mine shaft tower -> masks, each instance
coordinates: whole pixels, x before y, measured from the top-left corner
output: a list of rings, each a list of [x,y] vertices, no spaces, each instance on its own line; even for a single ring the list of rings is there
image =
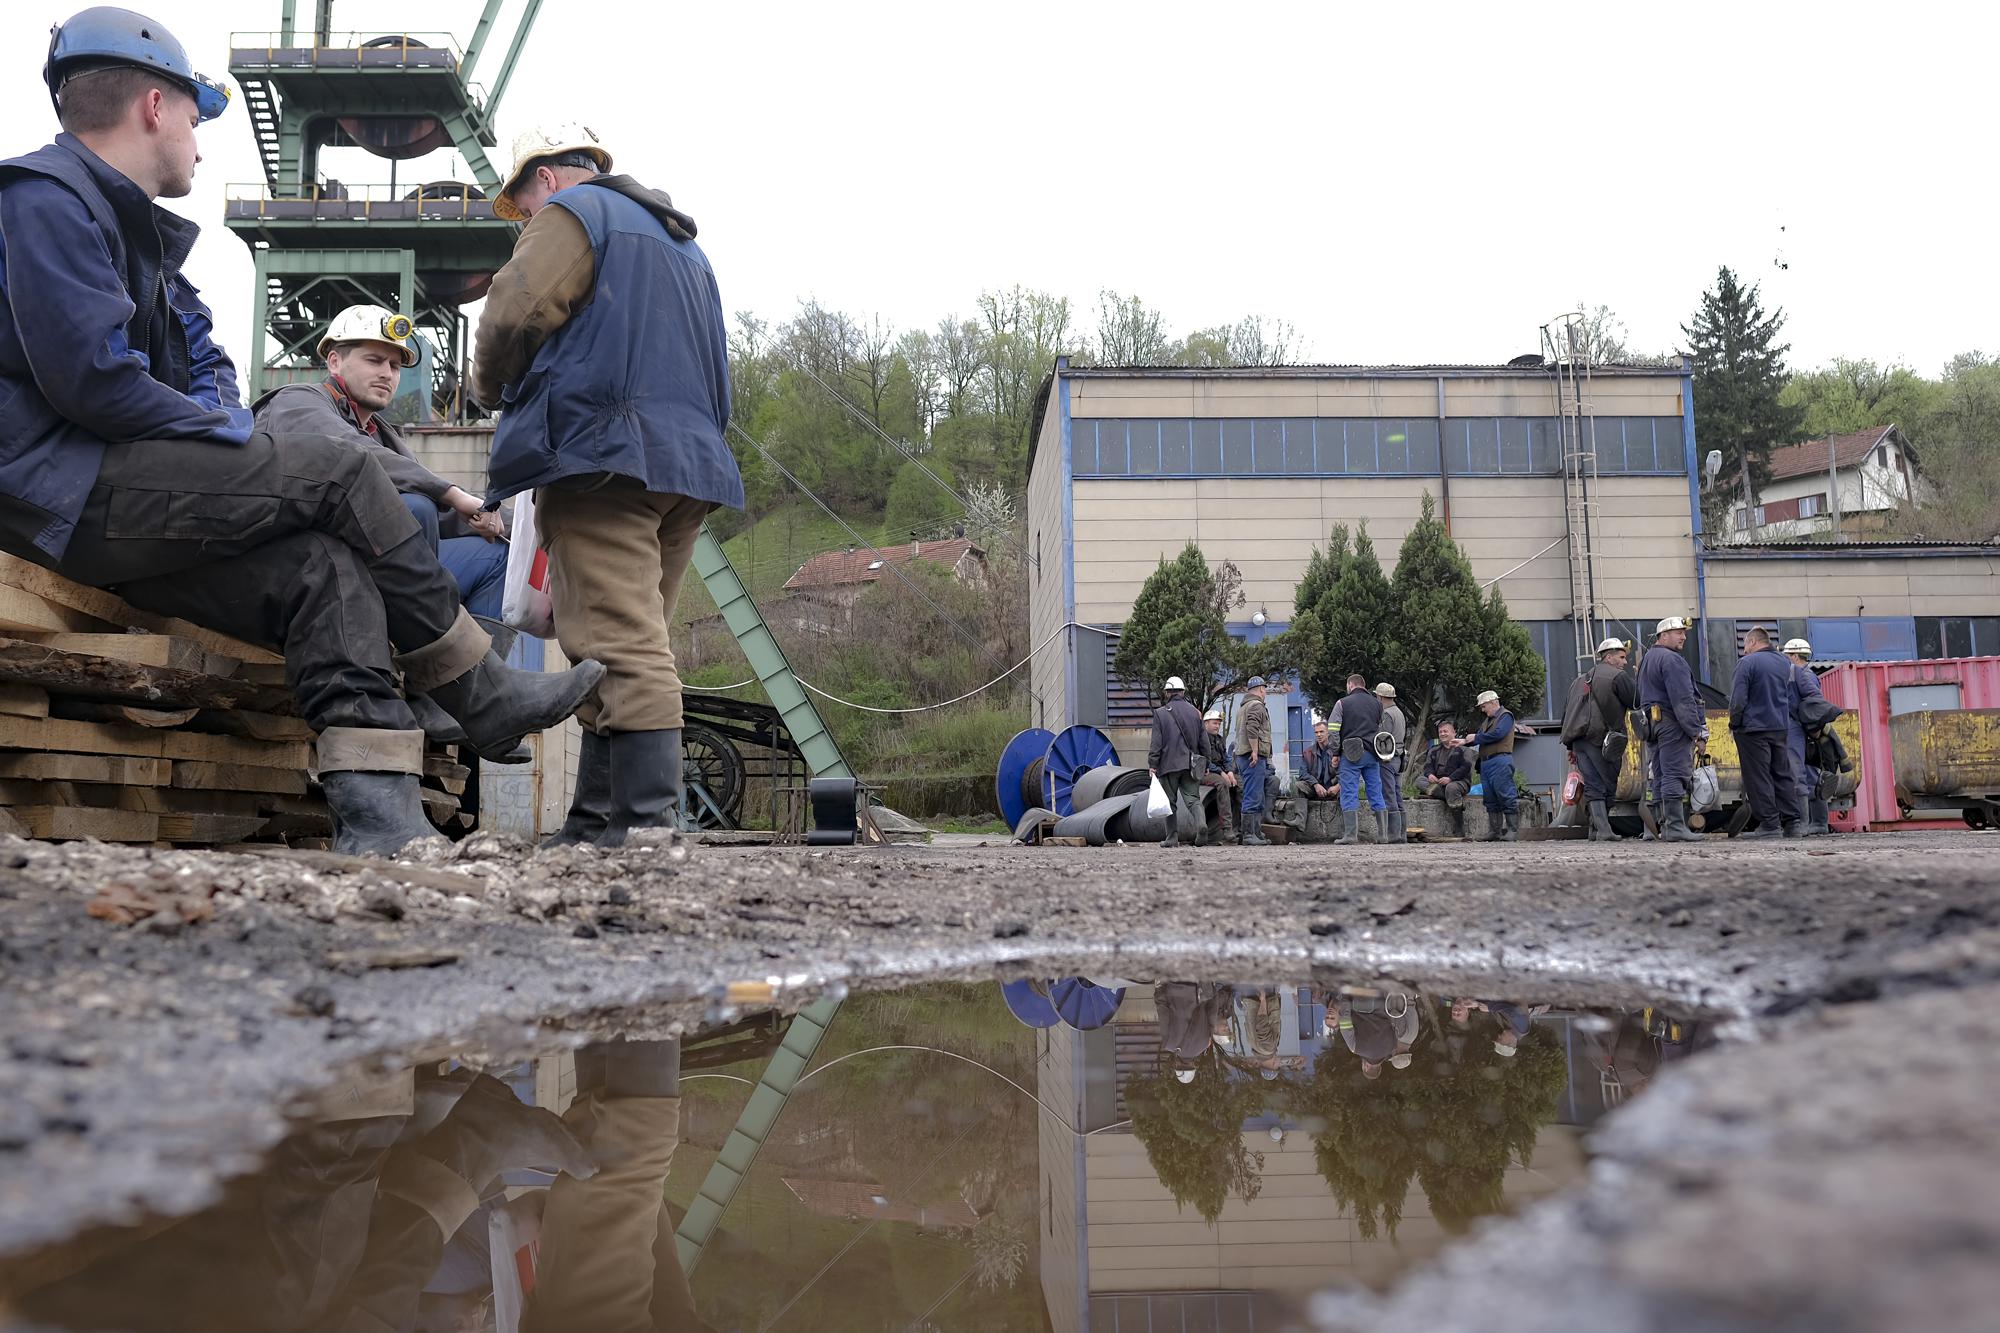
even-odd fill
[[[460,50],[450,34],[357,34],[332,31],[332,0],[317,0],[312,31],[297,32],[297,0],[284,0],[279,32],[232,35],[229,72],[244,94],[266,180],[230,187],[224,221],[254,252],[255,276],[250,396],[313,375],[314,344],[333,315],[350,304],[374,303],[411,315],[424,344],[420,373],[409,375],[390,415],[405,421],[465,420],[470,414],[463,387],[469,352],[462,306],[479,300],[513,249],[516,227],[494,215],[490,199],[502,180],[486,150],[497,146],[493,122],[542,1],[527,0],[490,90],[472,81],[504,0],[487,0],[471,40]],[[321,174],[319,156],[328,147],[359,147],[387,163],[388,183],[349,184]],[[396,182],[397,164],[444,149],[455,150],[472,179]]]

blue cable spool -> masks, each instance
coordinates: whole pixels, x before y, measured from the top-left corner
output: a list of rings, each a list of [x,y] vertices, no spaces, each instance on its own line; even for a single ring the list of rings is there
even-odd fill
[[[1043,804],[1042,768],[1049,746],[1055,739],[1055,734],[1043,728],[1030,728],[1015,735],[1003,750],[996,773],[995,790],[1000,814],[1009,829],[1016,829],[1028,810]]]
[[[1119,759],[1115,746],[1104,732],[1086,723],[1068,727],[1056,735],[1048,747],[1043,766],[1047,797],[1045,805],[1065,817],[1073,814],[1073,790],[1078,780],[1091,769],[1118,765]]]

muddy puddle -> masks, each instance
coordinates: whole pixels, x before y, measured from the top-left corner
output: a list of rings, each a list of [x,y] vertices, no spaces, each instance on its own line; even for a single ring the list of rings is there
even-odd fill
[[[611,1042],[481,1069],[449,1060],[349,1079],[320,1098],[277,1151],[204,1214],[94,1232],[0,1269],[0,1328],[172,1331],[545,1330],[1272,1330],[1301,1326],[1316,1292],[1383,1286],[1463,1238],[1480,1218],[1516,1209],[1582,1180],[1591,1126],[1714,1039],[1709,1023],[1637,1004],[1588,1010],[1505,998],[1429,994],[1388,981],[1345,987],[1097,978],[922,985],[784,1012],[738,1003],[675,1042]]]

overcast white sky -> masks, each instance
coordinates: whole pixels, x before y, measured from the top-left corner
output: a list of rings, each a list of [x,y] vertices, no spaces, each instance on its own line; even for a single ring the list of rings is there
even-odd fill
[[[1788,312],[1796,366],[1848,355],[1903,361],[1930,375],[1961,349],[2000,350],[1991,103],[2000,14],[1993,5],[1692,3],[1659,5],[1044,4],[621,4],[547,3],[500,113],[502,171],[513,133],[538,120],[582,119],[606,138],[622,169],[667,190],[696,217],[729,306],[782,320],[803,295],[905,327],[972,310],[981,289],[1021,283],[1072,297],[1086,331],[1100,287],[1137,294],[1166,312],[1175,334],[1259,312],[1295,323],[1314,361],[1490,362],[1537,349],[1537,326],[1577,302],[1612,306],[1639,350],[1668,349],[1719,264],[1729,264]],[[241,105],[206,128],[196,193],[173,205],[209,228],[191,266],[239,360],[248,347],[250,258],[219,223],[225,185],[261,179]],[[39,77],[47,31],[77,0],[6,0],[0,82],[11,155],[55,132]],[[275,31],[279,0],[140,0],[184,41],[204,72],[225,74],[229,31]],[[336,31],[471,32],[480,4],[341,0]],[[387,179],[387,164],[354,157],[329,169],[352,184]],[[401,169],[404,184],[454,174],[442,163]],[[492,49],[476,77],[490,82],[502,52]]]

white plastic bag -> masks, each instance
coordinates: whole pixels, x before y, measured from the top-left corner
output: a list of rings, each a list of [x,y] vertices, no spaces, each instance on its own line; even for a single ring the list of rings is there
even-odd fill
[[[1700,814],[1717,810],[1721,804],[1721,791],[1716,766],[1711,763],[1695,767],[1689,784],[1692,809]]]
[[[548,556],[539,546],[533,492],[525,492],[516,498],[504,584],[502,619],[510,627],[539,638],[548,639],[555,635],[551,602],[548,592]]]
[[[1150,780],[1146,811],[1148,817],[1154,819],[1165,819],[1173,815],[1172,807],[1164,788],[1155,774]]]

